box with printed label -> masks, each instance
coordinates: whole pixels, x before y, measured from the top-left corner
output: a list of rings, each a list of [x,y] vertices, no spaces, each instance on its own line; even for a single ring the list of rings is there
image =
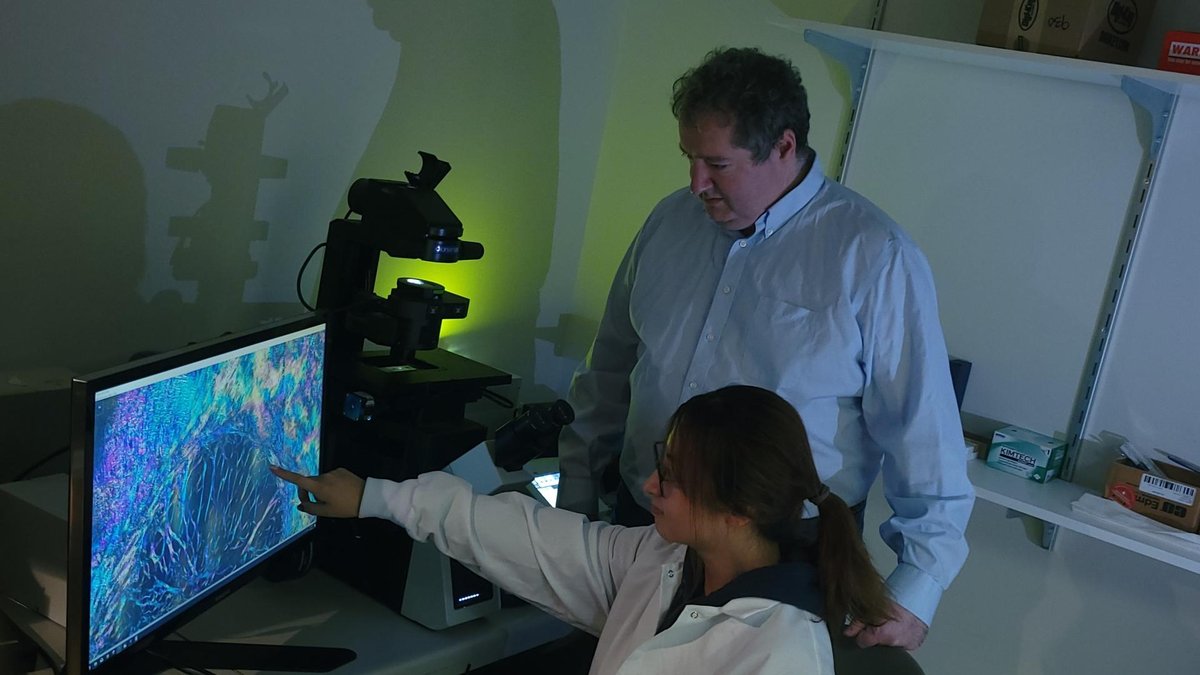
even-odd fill
[[[1200,532],[1200,504],[1197,499],[1197,493],[1200,488],[1200,474],[1171,464],[1155,462],[1167,477],[1156,476],[1132,465],[1126,460],[1119,460],[1111,466],[1105,489],[1105,497],[1152,519],[1188,532]]]
[[[975,42],[981,45],[1124,64],[1133,64],[1140,51],[1154,6],[1155,0],[985,0]]]
[[[1158,63],[1158,69],[1200,75],[1200,33],[1180,31],[1168,31],[1165,35]]]
[[[994,432],[987,456],[987,464],[994,468],[1042,483],[1049,481],[1061,470],[1066,450],[1066,441],[1057,439],[1016,426],[1008,426]]]

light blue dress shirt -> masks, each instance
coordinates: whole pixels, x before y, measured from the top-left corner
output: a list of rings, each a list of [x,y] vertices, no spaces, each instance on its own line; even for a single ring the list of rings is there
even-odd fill
[[[654,469],[653,443],[664,438],[666,422],[676,408],[692,396],[732,384],[751,384],[776,391],[795,406],[805,422],[819,473],[830,489],[852,505],[863,501],[879,473],[894,515],[880,526],[880,536],[897,554],[898,564],[887,580],[895,600],[929,625],[942,593],[963,565],[968,550],[964,535],[975,495],[966,474],[966,455],[930,267],[921,251],[893,220],[863,197],[825,177],[816,157],[805,178],[759,218],[753,235],[744,238],[715,224],[686,187],[664,198],[651,213],[620,264],[593,347],[573,380],[569,397],[578,415],[560,439],[560,506],[594,513],[601,471],[619,451],[621,476],[637,498],[649,505],[640,487]]]

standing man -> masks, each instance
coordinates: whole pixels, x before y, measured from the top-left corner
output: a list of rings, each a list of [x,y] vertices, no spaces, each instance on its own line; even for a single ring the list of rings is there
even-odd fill
[[[866,199],[827,178],[808,142],[809,112],[800,76],[792,64],[754,49],[718,49],[673,84],[672,109],[679,125],[679,145],[690,166],[690,186],[668,195],[653,209],[618,268],[595,341],[572,383],[570,397],[578,418],[562,435],[559,506],[595,515],[603,470],[618,456],[621,477],[615,513],[619,523],[650,522],[639,486],[655,470],[654,443],[661,440],[669,413],[692,396],[738,382],[773,389],[795,406],[805,421],[821,479],[861,515],[870,487],[880,473],[893,515],[879,527],[883,540],[897,553],[898,565],[886,580],[895,603],[892,620],[876,628],[853,621],[845,631],[864,646],[883,644],[915,649],[922,643],[942,593],[961,568],[967,553],[964,533],[975,495],[966,475],[964,445],[930,269],[921,251],[893,220]]]

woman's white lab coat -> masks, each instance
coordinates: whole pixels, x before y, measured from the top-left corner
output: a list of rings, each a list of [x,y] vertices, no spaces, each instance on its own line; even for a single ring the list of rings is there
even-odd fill
[[[685,546],[664,541],[653,527],[628,528],[590,521],[580,514],[544,506],[524,494],[477,495],[464,480],[437,471],[401,483],[369,478],[360,507],[360,517],[386,518],[405,528],[414,539],[432,542],[437,548],[498,585],[599,638],[591,675],[619,675],[683,673],[834,675],[827,625],[812,613],[786,601],[762,596],[789,596],[788,584],[760,583],[771,578],[769,567],[759,577],[758,589],[776,589],[728,599],[718,606],[688,604],[673,625],[656,635],[658,625],[682,579]]]

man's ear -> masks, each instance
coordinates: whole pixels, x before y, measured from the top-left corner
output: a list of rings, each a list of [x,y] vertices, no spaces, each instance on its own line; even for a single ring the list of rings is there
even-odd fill
[[[782,160],[796,160],[797,146],[796,137],[794,131],[790,129],[785,129],[783,133],[775,143],[773,151],[777,152]]]

